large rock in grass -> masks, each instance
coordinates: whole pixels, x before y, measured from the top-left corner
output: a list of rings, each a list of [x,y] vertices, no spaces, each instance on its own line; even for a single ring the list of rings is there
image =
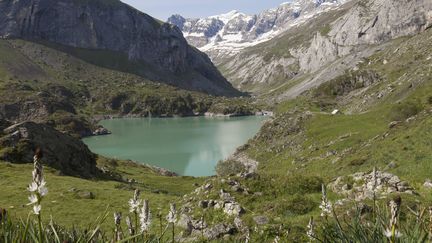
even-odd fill
[[[64,173],[62,174],[87,178],[94,177],[98,172],[96,165],[96,157],[82,141],[71,136],[60,132],[49,126],[30,122],[25,122],[14,125],[3,130],[4,136],[0,138],[0,159],[16,163],[32,163],[34,152],[36,148],[41,148],[44,155],[42,159],[43,163]]]

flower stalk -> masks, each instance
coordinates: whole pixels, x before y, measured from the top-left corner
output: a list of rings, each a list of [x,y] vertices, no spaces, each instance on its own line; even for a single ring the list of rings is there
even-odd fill
[[[400,209],[401,203],[401,198],[399,197],[395,199],[390,201],[389,204],[391,216],[390,219],[389,227],[385,232],[386,237],[389,238],[390,243],[395,243],[397,238],[401,237],[401,234],[398,229],[398,217]]]
[[[140,223],[140,229],[142,234],[144,234],[148,232],[150,228],[151,222],[151,215],[149,207],[149,203],[148,200],[144,200],[143,203],[143,205],[141,211],[139,215]]]
[[[132,197],[129,201],[129,211],[134,214],[134,218],[135,222],[133,230],[134,232],[137,231],[138,227],[139,215],[138,215],[140,212],[140,206],[142,201],[139,199],[140,193],[139,189],[135,189],[133,199]]]
[[[332,205],[330,201],[328,200],[327,195],[326,187],[323,183],[322,186],[322,199],[321,203],[319,207],[321,210],[321,217],[324,217],[326,220],[328,216],[331,215],[332,211]]]
[[[32,194],[28,197],[29,201],[28,205],[33,205],[33,212],[36,216],[37,214],[39,233],[39,241],[42,242],[43,236],[41,213],[41,202],[44,196],[48,195],[48,191],[44,177],[43,170],[43,166],[41,162],[42,155],[42,151],[39,149],[37,149],[33,158],[34,164],[34,168],[32,172],[32,182],[28,187],[28,191]]]
[[[120,212],[114,212],[114,216],[115,232],[115,239],[116,241],[120,241],[121,239],[120,227],[122,215]]]
[[[175,239],[175,225],[177,218],[176,213],[177,215],[176,209],[176,205],[175,203],[171,203],[170,206],[170,210],[166,218],[169,224],[171,224],[172,228],[172,242],[174,243]]]
[[[313,217],[311,217],[307,226],[307,231],[306,233],[309,239],[309,242],[313,242],[315,239],[315,225]]]

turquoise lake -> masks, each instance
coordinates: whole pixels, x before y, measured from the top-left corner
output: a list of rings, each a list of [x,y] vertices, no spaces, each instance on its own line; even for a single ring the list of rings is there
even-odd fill
[[[90,137],[83,140],[94,153],[113,158],[128,159],[161,167],[182,175],[191,176],[209,176],[215,174],[215,167],[218,161],[226,158],[234,152],[236,148],[244,144],[257,133],[266,119],[265,117],[252,116],[248,117],[218,118],[201,117],[179,118],[131,118],[104,120],[99,123],[111,131],[112,135]]]

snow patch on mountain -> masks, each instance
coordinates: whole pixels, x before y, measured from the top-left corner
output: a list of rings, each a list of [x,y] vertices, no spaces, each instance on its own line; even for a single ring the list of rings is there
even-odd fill
[[[169,18],[168,22],[179,27],[190,44],[207,53],[216,62],[221,59],[235,55],[245,48],[267,41],[273,38],[292,27],[301,24],[322,13],[338,7],[348,0],[295,0],[295,1],[283,3],[277,7],[262,12],[256,15],[248,15],[235,10],[229,12],[224,14],[212,16],[205,18],[197,18],[187,19],[179,15],[174,15]]]

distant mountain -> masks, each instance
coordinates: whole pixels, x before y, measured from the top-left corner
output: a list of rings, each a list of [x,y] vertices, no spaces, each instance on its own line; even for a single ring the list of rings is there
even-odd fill
[[[432,27],[432,1],[428,0],[405,1],[383,0],[362,0],[360,1],[349,1],[336,8],[328,10],[307,19],[302,23],[288,28],[280,34],[270,40],[242,50],[239,54],[218,63],[219,68],[227,78],[238,88],[242,90],[257,93],[269,93],[270,98],[279,97],[280,100],[291,99],[306,91],[341,75],[348,70],[354,69],[367,58],[384,47],[388,41],[405,36],[412,36]]]
[[[293,26],[300,24],[321,13],[337,7],[347,0],[297,0],[292,2],[286,2],[275,8],[264,11],[256,15],[249,15],[236,11],[232,11],[228,13],[199,19],[199,18],[190,19],[177,15],[173,15],[166,21],[179,27],[190,44],[209,54],[214,61],[217,62],[226,57],[232,56],[238,53],[243,49],[263,42],[269,40]]]
[[[133,63],[136,68],[122,69],[121,71],[133,72],[154,81],[159,81],[187,89],[196,90],[218,95],[237,95],[238,93],[226,80],[214,66],[208,57],[194,48],[189,46],[179,30],[171,25],[161,22],[117,0],[14,0],[2,0],[0,4],[0,38],[20,38],[33,41],[54,43],[69,47],[108,51],[122,54],[121,64],[106,65],[111,60],[101,59],[98,64],[102,63],[111,68],[121,69],[125,62]]]

